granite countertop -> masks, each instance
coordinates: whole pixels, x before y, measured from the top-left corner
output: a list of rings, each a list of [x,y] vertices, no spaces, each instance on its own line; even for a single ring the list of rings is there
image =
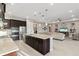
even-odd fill
[[[18,51],[19,50],[14,41],[10,38],[6,37],[7,38],[0,38],[0,56],[8,54],[12,52]]]
[[[26,36],[30,36],[40,38],[45,40],[46,39],[50,38],[51,36],[50,35],[40,34],[33,34],[27,35],[26,33]]]

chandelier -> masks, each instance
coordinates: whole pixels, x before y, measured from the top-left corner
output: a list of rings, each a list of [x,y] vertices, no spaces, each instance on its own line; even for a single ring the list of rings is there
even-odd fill
[[[35,16],[43,20],[45,20],[49,17],[47,17],[48,11],[48,9],[44,9],[44,10],[36,12],[35,10],[34,15]]]

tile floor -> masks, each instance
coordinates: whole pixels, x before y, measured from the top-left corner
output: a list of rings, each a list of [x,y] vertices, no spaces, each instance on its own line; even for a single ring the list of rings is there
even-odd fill
[[[54,48],[53,55],[56,56],[79,56],[79,41],[68,39],[63,40],[65,41],[58,41],[54,40],[53,44],[54,42]]]
[[[17,52],[21,54],[24,56],[43,56],[43,55],[28,45],[26,44],[21,40],[17,40],[16,42],[15,40],[16,45],[19,47],[20,51]],[[53,51],[48,53],[44,56],[52,56],[53,55]]]
[[[53,51],[50,52],[45,55],[46,56],[79,56],[79,41],[68,39],[63,40],[65,41],[53,40],[53,46],[54,44]],[[20,53],[24,56],[43,56],[43,55],[32,48],[26,44],[21,40],[18,40],[14,42],[18,45],[18,46],[20,50],[19,53]]]

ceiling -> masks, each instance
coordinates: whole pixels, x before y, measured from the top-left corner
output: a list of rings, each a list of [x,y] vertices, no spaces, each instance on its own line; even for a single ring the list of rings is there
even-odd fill
[[[6,6],[6,18],[13,18],[19,20],[17,19],[24,20],[27,18],[29,20],[33,20],[43,22],[48,22],[57,21],[58,19],[63,20],[71,20],[73,18],[79,18],[79,3],[52,3],[54,4],[46,3],[7,3]]]

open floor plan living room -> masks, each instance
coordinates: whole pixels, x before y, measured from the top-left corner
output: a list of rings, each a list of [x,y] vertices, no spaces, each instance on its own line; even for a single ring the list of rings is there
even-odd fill
[[[78,52],[79,48],[79,3],[0,3],[0,56],[79,56],[79,50]]]

